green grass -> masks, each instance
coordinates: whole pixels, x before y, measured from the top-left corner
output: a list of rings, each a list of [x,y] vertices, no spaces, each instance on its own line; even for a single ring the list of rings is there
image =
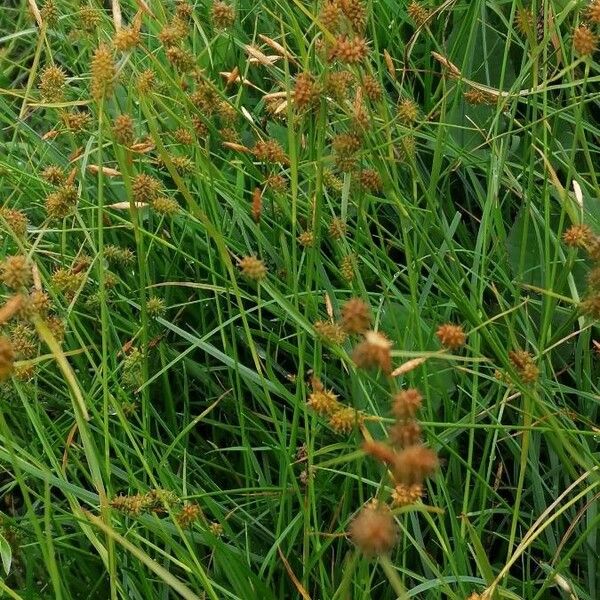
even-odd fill
[[[566,247],[561,236],[570,225],[586,223],[600,235],[600,73],[597,55],[582,57],[572,50],[572,30],[585,20],[585,1],[537,0],[531,8],[546,13],[543,38],[517,31],[515,14],[531,4],[517,0],[459,0],[427,4],[435,11],[425,26],[416,28],[403,1],[366,1],[369,59],[354,67],[328,63],[316,40],[330,42],[315,1],[237,0],[235,25],[224,31],[213,27],[210,1],[197,1],[182,46],[193,54],[195,67],[234,118],[198,110],[189,97],[199,85],[193,73],[181,74],[171,65],[158,36],[175,12],[175,2],[146,1],[153,14],[142,13],[141,44],[130,52],[115,52],[119,76],[113,92],[98,102],[90,96],[90,70],[94,49],[115,37],[114,6],[130,24],[143,2],[95,2],[101,19],[91,32],[82,31],[79,1],[56,0],[57,21],[39,26],[29,12],[30,2],[7,1],[0,11],[0,207],[25,211],[30,225],[22,238],[0,217],[0,256],[27,254],[66,332],[62,342],[42,317],[28,324],[35,347],[0,388],[1,597],[74,599],[261,598],[466,600],[473,591],[496,599],[597,599],[600,594],[598,375],[598,323],[578,310],[591,264],[584,251]],[[360,555],[345,534],[354,515],[370,498],[389,498],[391,482],[385,468],[360,450],[365,432],[381,440],[390,421],[390,394],[406,386],[419,388],[426,399],[420,416],[426,443],[438,453],[442,466],[427,483],[423,501],[393,511],[401,536],[390,556],[372,560]],[[355,91],[342,100],[323,93],[312,111],[296,111],[291,96],[297,74],[309,70],[321,84],[333,69],[374,76],[384,89],[381,101],[364,100],[366,118],[355,168],[377,170],[384,184],[378,193],[360,188],[356,170],[339,173],[332,152],[332,136],[354,130]],[[312,326],[353,296],[365,299],[373,310],[375,326],[391,339],[394,366],[424,356],[426,362],[396,378],[356,368],[351,358],[357,336],[334,346],[320,341]],[[373,418],[348,434],[338,434],[307,405],[312,373],[345,402]],[[56,189],[41,177],[47,165],[59,165],[78,187],[79,203],[64,219],[48,219],[44,199]],[[133,203],[132,181],[140,172],[156,177],[181,209],[172,218]],[[112,499],[160,488],[174,494],[163,511],[131,515],[110,506]],[[225,126],[238,132],[237,143],[250,149],[258,139],[278,139],[290,163],[268,165],[222,141]],[[54,62],[68,73],[63,100],[51,103],[40,96],[39,74]],[[441,350],[435,332],[446,321],[463,324],[468,345],[454,353]],[[516,349],[529,350],[541,372],[535,384],[523,384],[508,357]],[[283,194],[264,189],[260,221],[251,216],[252,193],[272,174],[284,175],[289,187]],[[258,285],[240,277],[237,260],[250,254],[263,259],[270,274]],[[133,117],[140,153],[116,140],[112,121],[123,112]],[[92,117],[83,132],[68,131],[59,115],[76,107]],[[53,275],[58,268],[80,271],[73,294],[64,294]],[[193,117],[200,118],[208,131],[186,146],[173,136],[180,127],[193,131]],[[418,120],[408,125],[398,117],[397,102],[409,98],[419,104]],[[106,248],[115,245],[136,253],[133,262],[108,262]],[[202,514],[186,529],[177,517],[185,503],[199,506]],[[155,91],[141,95],[136,82],[146,68],[156,72]],[[491,89],[493,102],[479,105],[465,103],[465,91]],[[252,64],[246,45],[278,58],[271,64]],[[270,114],[264,95],[283,91],[280,115]],[[346,223],[346,236],[333,240],[327,229],[336,216]],[[230,84],[218,73],[235,71],[252,85]],[[302,247],[296,238],[307,230],[314,234],[313,247]],[[166,313],[155,317],[149,299],[162,298]],[[431,52],[443,56],[461,71],[458,79]],[[285,48],[287,59],[260,38],[265,35]],[[2,326],[2,335],[14,337],[15,317]],[[343,276],[344,259],[353,261],[352,281]],[[190,160],[187,171],[175,168],[181,156]],[[3,303],[13,293],[2,285]]]

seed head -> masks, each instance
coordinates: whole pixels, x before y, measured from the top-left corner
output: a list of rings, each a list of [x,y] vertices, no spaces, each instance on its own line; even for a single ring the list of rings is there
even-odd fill
[[[66,75],[63,69],[55,65],[48,66],[41,72],[40,77],[39,87],[42,98],[48,102],[55,102],[60,101],[63,97],[63,93],[66,82]]]
[[[263,162],[270,163],[288,164],[289,160],[279,142],[273,139],[272,139],[258,141],[253,148],[253,152],[257,159]]]
[[[192,53],[185,49],[175,46],[167,48],[166,53],[167,58],[180,73],[188,73],[194,69],[195,65],[195,59]]]
[[[361,140],[359,136],[353,133],[344,133],[334,136],[332,143],[332,148],[337,155],[343,157],[349,157],[356,153],[361,148]]]
[[[565,245],[576,248],[577,247],[586,248],[594,237],[591,229],[588,225],[582,224],[584,225],[574,225],[568,228],[563,234],[562,238]]]
[[[598,36],[586,25],[580,25],[573,31],[573,47],[576,53],[583,56],[592,55],[597,50],[598,42]]]
[[[422,498],[424,494],[424,490],[422,484],[412,484],[408,485],[404,484],[397,484],[392,492],[392,505],[396,507],[406,506],[414,504]]]
[[[55,0],[46,0],[40,12],[43,22],[49,26],[53,26],[57,23],[59,15],[58,7]]]
[[[516,27],[523,37],[527,38],[533,31],[535,22],[533,13],[531,8],[522,7],[517,10],[515,18]]]
[[[360,0],[339,0],[340,6],[344,15],[352,25],[353,30],[359,33],[364,31],[367,17],[366,10],[363,4]]]
[[[364,507],[352,521],[349,528],[349,535],[352,541],[362,553],[368,556],[379,556],[387,553],[393,548],[397,541],[398,537],[398,531],[393,517],[390,511],[382,508]]]
[[[138,22],[129,27],[121,28],[116,34],[113,40],[113,44],[119,51],[124,52],[129,51],[139,45],[141,40],[140,29],[140,23]]]
[[[10,375],[13,370],[13,366],[15,355],[11,342],[5,337],[0,337],[0,382],[5,381]]]
[[[338,193],[342,191],[343,185],[341,179],[336,176],[331,170],[327,170],[323,172],[323,185],[328,191]]]
[[[523,383],[530,384],[535,382],[539,376],[539,370],[535,363],[533,358],[529,352],[522,350],[508,352],[509,359],[515,368]]]
[[[366,75],[363,79],[362,85],[365,96],[374,102],[381,100],[383,93],[382,88],[378,80],[374,77],[370,75]]]
[[[158,196],[151,200],[151,205],[153,210],[158,214],[162,216],[169,217],[176,215],[180,210],[180,206],[176,200],[170,197],[166,196]]]
[[[331,32],[335,32],[339,26],[342,13],[337,0],[325,0],[321,9],[319,16],[319,20],[323,25],[327,29]]]
[[[325,87],[326,92],[339,101],[343,101],[348,96],[351,91],[354,80],[352,73],[345,71],[333,71],[327,75]]]
[[[587,19],[590,23],[600,24],[600,0],[593,0],[587,8],[585,15]]]
[[[173,135],[177,142],[183,145],[191,145],[195,142],[195,138],[191,130],[187,128],[183,127],[176,130]]]
[[[178,0],[176,6],[176,17],[185,20],[191,18],[194,8],[193,6],[184,0]]]
[[[335,39],[329,55],[329,60],[337,60],[343,63],[350,64],[358,64],[365,60],[368,55],[369,50],[367,42],[363,37],[359,36],[350,37],[345,35],[338,35]]]
[[[330,389],[329,391],[322,389],[315,389],[310,395],[307,404],[318,413],[324,416],[330,416],[340,408],[340,405],[335,394]]]
[[[374,193],[382,192],[383,184],[380,174],[376,170],[370,169],[362,169],[359,174],[359,181],[362,188]]]
[[[64,185],[48,196],[45,201],[46,212],[49,218],[54,219],[61,219],[67,216],[75,207],[78,201],[78,196],[76,188],[71,185]]]
[[[321,91],[314,78],[311,74],[306,72],[298,75],[296,79],[294,94],[294,103],[297,108],[301,110],[315,106],[319,100]]]
[[[64,172],[62,168],[56,165],[50,165],[44,169],[41,174],[42,178],[52,185],[56,186],[61,184],[65,181],[65,176]]]
[[[477,105],[492,105],[496,103],[496,98],[491,94],[481,90],[477,88],[472,88],[464,92],[463,96],[466,102],[470,104]]]
[[[423,398],[419,390],[413,388],[409,388],[396,393],[393,399],[392,410],[393,413],[397,419],[402,421],[414,418],[421,407]]]
[[[412,125],[417,119],[419,115],[419,109],[416,103],[411,99],[404,99],[399,102],[398,107],[398,114],[400,121],[404,124],[408,125]]]
[[[392,342],[384,335],[376,331],[367,331],[364,335],[364,340],[355,347],[352,356],[357,367],[364,368],[379,368],[383,373],[388,374],[391,372],[391,354]]]
[[[37,351],[37,344],[34,339],[34,332],[28,324],[18,323],[12,327],[10,335],[10,341],[15,357],[19,360],[27,360],[33,358]]]
[[[109,503],[112,508],[131,516],[140,516],[148,507],[149,501],[146,495],[137,494],[133,495],[120,495],[113,498]]]
[[[158,35],[158,38],[165,48],[173,47],[179,45],[188,33],[188,26],[185,21],[179,18],[174,18],[171,22],[162,29]]]
[[[581,301],[580,306],[581,312],[587,315],[596,320],[600,319],[600,294],[592,293],[586,297]]]
[[[116,141],[121,144],[128,146],[132,144],[134,140],[134,122],[131,116],[127,114],[121,114],[115,118],[113,125],[113,131]]]
[[[424,25],[429,18],[430,12],[427,8],[423,7],[419,2],[414,1],[410,3],[407,9],[408,14],[411,19],[417,27]]]
[[[6,228],[16,236],[21,238],[25,236],[27,232],[28,220],[24,212],[16,209],[11,209],[2,207],[0,210],[0,225],[6,224]]]
[[[166,311],[166,305],[164,299],[157,297],[149,297],[146,303],[146,309],[148,314],[152,317],[158,317],[163,316]]]
[[[341,434],[350,432],[354,427],[362,421],[361,415],[357,411],[350,407],[341,406],[330,415],[329,424],[335,432]]]
[[[390,428],[389,435],[391,442],[395,447],[402,448],[406,448],[421,443],[422,429],[418,422],[414,420],[410,420],[402,422],[398,422]]]
[[[422,445],[418,445],[410,446],[397,453],[393,467],[393,473],[397,483],[402,483],[406,485],[419,484],[423,482],[426,478],[434,474],[438,467],[439,463],[436,453],[430,449]]]
[[[313,326],[316,334],[323,342],[334,345],[338,345],[343,344],[346,338],[346,334],[342,327],[338,324],[327,321],[320,320],[315,322]]]
[[[75,133],[85,130],[91,121],[91,117],[90,112],[74,110],[70,112],[65,111],[61,113],[61,117],[67,129]]]
[[[350,282],[354,279],[355,273],[354,268],[355,258],[355,254],[347,254],[342,260],[340,266],[340,273],[342,277],[346,282]]]
[[[201,509],[199,505],[195,503],[188,503],[183,506],[181,510],[178,514],[176,518],[179,525],[184,529],[190,527],[195,521],[199,519],[202,513]]]
[[[95,100],[99,100],[112,92],[113,84],[116,74],[116,70],[112,53],[108,45],[102,43],[96,50],[93,57],[91,67],[91,90],[92,96]]]
[[[149,175],[143,173],[136,175],[132,181],[132,194],[135,201],[145,203],[157,197],[159,194],[162,188],[161,182],[157,179]]]
[[[340,239],[344,237],[346,233],[346,225],[344,221],[338,217],[334,217],[331,221],[329,225],[328,232],[332,239]]]
[[[212,14],[212,18],[215,28],[220,29],[226,29],[232,27],[235,21],[235,9],[231,4],[218,0],[213,1]]]
[[[304,248],[308,248],[314,246],[315,238],[313,230],[306,230],[299,235],[297,239],[299,244]]]
[[[282,175],[278,174],[274,174],[269,176],[265,181],[265,188],[270,189],[277,194],[282,194],[287,191],[288,187],[288,183],[286,178]]]
[[[448,323],[439,326],[436,332],[436,334],[442,345],[446,348],[453,350],[464,346],[466,340],[466,336],[461,326]]]
[[[393,465],[395,462],[397,453],[387,444],[385,443],[374,441],[365,441],[362,445],[363,451],[377,460],[387,465]]]
[[[154,71],[150,69],[145,69],[139,76],[137,82],[137,88],[141,95],[147,95],[152,92],[155,86],[155,75]]]
[[[349,333],[363,333],[369,329],[371,322],[371,315],[369,306],[365,301],[359,298],[352,298],[343,304],[342,311],[342,325],[345,331]]]
[[[249,280],[260,281],[266,278],[267,274],[267,269],[263,261],[254,256],[246,256],[239,260],[238,265],[243,276]]]
[[[587,275],[587,282],[589,290],[600,291],[600,267],[597,266],[589,271]]]
[[[90,33],[94,32],[96,28],[99,24],[101,20],[101,13],[97,9],[87,6],[83,6],[79,12],[79,21],[82,28],[85,32]]]
[[[0,278],[5,285],[12,289],[17,290],[30,285],[32,280],[32,268],[26,256],[20,255],[8,256],[0,265]]]

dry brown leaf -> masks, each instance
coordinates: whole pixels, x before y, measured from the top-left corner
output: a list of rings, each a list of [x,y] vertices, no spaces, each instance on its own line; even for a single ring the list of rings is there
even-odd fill
[[[106,208],[110,208],[118,210],[128,210],[133,206],[136,208],[144,208],[148,206],[148,204],[143,202],[134,202],[132,203],[125,201],[119,202],[112,204],[106,206]]]
[[[120,176],[121,174],[118,170],[108,167],[100,167],[97,165],[88,165],[87,170],[94,174],[98,174],[101,170],[104,175],[111,177]]]
[[[153,150],[155,147],[153,143],[149,141],[144,142],[140,142],[135,144],[128,148],[133,152],[138,153],[147,153]]]
[[[285,48],[273,39],[266,36],[262,34],[259,34],[259,38],[272,48],[282,56],[286,58],[291,62],[297,65],[297,62],[292,54]]]
[[[413,370],[421,365],[427,361],[427,357],[417,357],[419,358],[412,359],[404,363],[395,369],[391,374],[392,377],[396,377],[404,374]]]
[[[20,310],[23,305],[24,299],[22,295],[15,295],[8,299],[6,303],[0,309],[0,325],[5,323]]]
[[[57,130],[50,130],[42,136],[42,140],[50,140],[54,139],[59,135],[59,131]]]
[[[223,142],[222,144],[223,146],[239,152],[247,153],[251,153],[251,149],[250,149],[243,145],[232,142]]]
[[[392,79],[396,80],[396,70],[391,56],[388,52],[388,51],[384,49],[383,53],[385,62],[389,73],[392,78]]]

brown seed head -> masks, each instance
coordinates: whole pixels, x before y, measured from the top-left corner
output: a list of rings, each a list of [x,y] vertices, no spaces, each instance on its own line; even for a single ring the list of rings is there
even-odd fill
[[[256,143],[252,151],[258,160],[268,163],[275,163],[288,164],[289,160],[279,142],[273,139],[269,139],[267,140],[261,140]]]
[[[539,370],[535,363],[533,358],[529,352],[522,350],[508,352],[509,359],[515,368],[522,381],[527,384],[533,383],[539,378]]]
[[[56,186],[61,184],[65,181],[65,176],[64,172],[62,168],[56,165],[50,165],[44,169],[41,174],[42,178],[52,185]]]
[[[303,232],[298,236],[297,240],[300,245],[305,248],[313,247],[315,242],[315,236],[313,230],[308,230]]]
[[[165,196],[160,195],[152,199],[151,202],[152,209],[158,214],[162,216],[171,217],[175,215],[180,211],[180,207],[177,201],[171,197]]]
[[[438,467],[439,463],[436,453],[430,449],[420,444],[405,448],[397,454],[393,468],[394,476],[397,482],[409,485],[422,483],[424,479],[434,474]]]
[[[405,448],[422,443],[422,429],[418,422],[414,420],[410,420],[406,421],[399,421],[389,429],[389,436],[392,444],[396,447],[401,448]]]
[[[442,345],[446,348],[453,350],[464,346],[466,340],[466,336],[461,326],[448,323],[439,326],[436,332],[436,334]]]
[[[353,133],[344,133],[334,136],[332,143],[332,148],[336,154],[342,157],[349,157],[356,153],[361,148],[361,140],[359,136]]]
[[[326,92],[331,95],[335,99],[342,102],[349,94],[351,92],[354,81],[354,76],[349,71],[333,71],[327,75],[325,87]]]
[[[45,0],[41,9],[40,13],[43,21],[46,25],[51,26],[55,25],[58,21],[59,16],[59,12],[57,4],[55,0]]]
[[[568,228],[563,234],[562,239],[566,246],[573,247],[578,247],[585,248],[590,243],[593,238],[593,233],[591,229],[588,225],[583,224],[581,225],[574,225]]]
[[[363,79],[362,85],[365,96],[372,101],[378,101],[382,98],[383,94],[382,88],[378,80],[374,77],[370,75],[366,75]]]
[[[232,27],[235,21],[235,9],[231,4],[218,0],[213,1],[212,14],[212,18],[215,28],[220,29],[226,29]]]
[[[364,31],[366,23],[367,16],[365,7],[360,0],[339,0],[340,6],[344,15],[350,23],[355,32],[360,33]]]
[[[587,19],[590,23],[600,24],[600,0],[592,0],[587,9],[585,15]]]
[[[46,212],[49,218],[54,219],[61,219],[67,216],[77,204],[78,200],[78,196],[76,188],[71,185],[64,185],[48,196],[45,201]]]
[[[332,239],[340,239],[344,237],[346,233],[346,223],[340,218],[336,217],[331,220],[329,225],[328,232]]]
[[[393,399],[392,410],[393,413],[398,420],[406,420],[414,418],[416,414],[421,408],[423,398],[419,390],[413,388],[409,388],[396,393]]]
[[[362,169],[359,174],[359,181],[362,188],[367,190],[375,194],[381,191],[383,187],[383,183],[380,174],[376,170],[370,169]]]
[[[137,88],[141,95],[146,95],[153,91],[155,84],[155,75],[154,71],[150,69],[145,69],[139,76],[137,80]]]
[[[158,35],[158,38],[165,48],[168,48],[176,46],[184,39],[188,32],[188,24],[182,19],[178,18],[174,18],[171,22],[162,29]]]
[[[466,102],[470,104],[477,105],[491,105],[496,103],[496,98],[491,94],[476,88],[472,88],[464,92],[463,96]]]
[[[573,47],[576,53],[583,56],[592,55],[597,50],[598,42],[598,36],[586,25],[580,25],[573,31]]]
[[[172,46],[166,49],[166,57],[179,73],[188,73],[194,69],[195,65],[195,59],[192,53],[186,49],[175,46]]]
[[[23,237],[27,234],[28,219],[24,212],[16,209],[11,209],[2,207],[0,210],[0,226],[4,226],[5,223],[6,228],[18,237]]]
[[[596,293],[592,293],[583,299],[580,304],[580,309],[582,313],[596,320],[600,319],[600,294]]]
[[[74,110],[69,112],[65,111],[61,112],[61,117],[67,129],[75,133],[83,131],[87,128],[91,120],[90,112]]]
[[[386,374],[391,373],[391,354],[392,342],[384,335],[376,331],[365,331],[364,340],[356,346],[353,352],[352,357],[356,365],[361,368],[377,368]]]
[[[100,11],[92,7],[88,6],[83,6],[79,12],[79,21],[82,28],[84,32],[90,33],[94,32],[96,28],[99,24],[101,20],[101,15]]]
[[[140,28],[139,23],[129,27],[121,28],[114,37],[113,42],[114,45],[119,51],[124,52],[129,51],[139,45],[141,40]]]
[[[30,285],[32,280],[32,268],[26,256],[20,255],[8,256],[0,265],[0,278],[5,285],[12,289],[17,290]]]
[[[375,441],[365,441],[362,445],[363,451],[377,460],[387,465],[394,465],[396,458],[396,452],[387,444]]]
[[[297,108],[301,110],[313,107],[318,103],[321,91],[313,76],[309,73],[304,72],[298,75],[296,79],[294,93],[294,103]]]
[[[160,194],[162,187],[161,181],[149,175],[143,173],[136,175],[132,181],[132,193],[133,197],[136,202],[147,202],[154,199]]]
[[[113,125],[113,132],[117,142],[124,145],[131,145],[134,140],[134,123],[132,117],[127,114],[121,114],[115,118]]]
[[[15,354],[10,341],[5,337],[0,337],[0,382],[6,380],[10,375],[13,370],[13,365],[15,357]]]
[[[342,325],[346,332],[351,333],[363,333],[369,329],[371,322],[371,315],[369,305],[363,300],[359,298],[352,298],[342,305]]]
[[[349,534],[352,541],[362,553],[368,556],[379,556],[387,553],[393,548],[397,541],[398,533],[394,519],[390,511],[382,508],[378,508],[364,507],[352,521],[349,528]]]
[[[282,175],[278,174],[273,174],[268,177],[265,181],[265,188],[270,189],[277,194],[281,194],[287,191],[288,187],[288,183],[286,178]]]
[[[329,54],[329,60],[337,60],[343,63],[350,64],[358,64],[365,60],[368,55],[369,50],[367,42],[363,37],[357,36],[351,37],[344,35],[340,35],[336,37]]]
[[[428,9],[422,6],[419,2],[414,1],[409,4],[407,10],[408,14],[412,21],[419,27],[423,25],[429,19],[430,13]]]
[[[400,121],[404,124],[408,125],[412,125],[417,119],[419,115],[419,109],[416,103],[411,99],[404,99],[399,102],[398,107],[398,114]]]
[[[331,32],[335,32],[339,27],[342,14],[340,7],[337,0],[325,0],[321,9],[319,16],[319,20],[323,25],[327,29]]]
[[[238,265],[243,276],[248,279],[256,281],[260,281],[266,278],[267,274],[267,269],[263,261],[254,256],[246,256],[239,260]]]
[[[189,503],[184,505],[180,511],[177,516],[177,521],[180,526],[185,529],[191,526],[195,521],[199,519],[202,513],[201,509],[199,505],[195,503]]]

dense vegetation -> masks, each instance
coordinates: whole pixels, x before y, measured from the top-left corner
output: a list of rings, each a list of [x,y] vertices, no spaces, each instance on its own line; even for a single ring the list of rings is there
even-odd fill
[[[454,0],[417,3],[387,0],[3,0],[0,14],[0,544],[2,597],[30,599],[406,599],[596,600],[600,595],[599,478],[600,220],[600,75],[596,53],[600,31],[600,0]]]

